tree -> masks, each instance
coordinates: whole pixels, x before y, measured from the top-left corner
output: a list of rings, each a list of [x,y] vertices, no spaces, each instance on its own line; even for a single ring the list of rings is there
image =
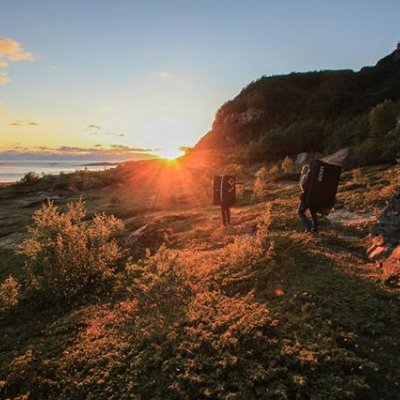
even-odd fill
[[[397,119],[396,107],[394,103],[390,100],[386,100],[376,105],[369,113],[369,133],[371,137],[376,138],[381,138],[387,133],[391,130],[396,127]]]

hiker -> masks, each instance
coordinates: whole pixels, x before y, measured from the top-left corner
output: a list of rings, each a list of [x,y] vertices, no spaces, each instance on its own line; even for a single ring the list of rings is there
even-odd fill
[[[298,214],[300,219],[306,228],[304,232],[309,232],[318,233],[318,219],[316,211],[312,208],[307,207],[305,199],[305,193],[307,186],[308,178],[310,170],[309,165],[304,165],[301,170],[300,183],[300,187],[302,191],[300,198],[300,204],[298,210]],[[311,221],[307,217],[305,213],[309,209],[311,216]]]
[[[224,175],[220,176],[214,176],[214,205],[220,205],[222,221],[223,226],[228,226],[231,222],[231,208],[235,202],[235,190],[236,180],[234,176],[230,175]]]
[[[223,204],[222,200],[221,203],[221,210],[222,224],[226,227],[228,224],[229,226],[231,222],[230,215],[231,217],[230,207],[229,205]]]

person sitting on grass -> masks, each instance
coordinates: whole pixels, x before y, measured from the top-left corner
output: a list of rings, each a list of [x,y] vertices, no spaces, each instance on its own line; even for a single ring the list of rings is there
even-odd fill
[[[309,165],[304,165],[301,171],[300,182],[300,187],[302,191],[300,198],[300,204],[298,210],[298,214],[301,221],[305,227],[305,232],[318,233],[318,219],[316,211],[312,208],[307,207],[305,200],[305,193],[307,186],[308,178],[310,170]],[[306,215],[307,208],[309,209],[311,217],[311,222]]]

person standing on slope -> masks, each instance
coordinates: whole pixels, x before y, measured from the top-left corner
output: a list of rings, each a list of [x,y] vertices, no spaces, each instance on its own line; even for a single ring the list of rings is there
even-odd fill
[[[298,210],[298,214],[301,221],[305,227],[305,232],[309,232],[318,233],[318,219],[317,214],[315,210],[307,207],[305,200],[305,193],[307,185],[310,169],[309,165],[304,165],[301,171],[300,182],[300,187],[302,191],[300,198],[300,204]],[[311,216],[311,222],[306,215],[307,209],[309,209]]]

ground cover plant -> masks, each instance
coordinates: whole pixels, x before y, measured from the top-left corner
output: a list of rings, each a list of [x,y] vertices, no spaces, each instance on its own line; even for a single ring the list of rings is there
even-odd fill
[[[184,211],[147,212],[145,220],[165,227],[164,245],[160,242],[148,251],[135,252],[134,248],[141,245],[140,241],[128,246],[120,241],[120,250],[133,255],[114,271],[112,288],[86,303],[44,303],[24,288],[29,276],[23,268],[18,272],[18,303],[13,302],[0,312],[0,396],[12,399],[265,399],[397,399],[400,377],[397,365],[400,354],[400,304],[398,290],[385,287],[378,268],[366,259],[367,236],[374,218],[357,222],[356,217],[381,211],[398,174],[398,167],[362,167],[358,173],[350,171],[344,174],[338,198],[338,211],[321,222],[321,234],[317,236],[304,235],[297,219],[298,188],[295,182],[268,182],[268,192],[254,203],[248,202],[233,210],[234,225],[226,229],[220,228],[218,210],[205,207]],[[58,211],[46,204],[38,214],[42,246],[56,232],[72,232],[86,243],[93,221],[92,216],[86,221],[77,205]],[[106,247],[112,242],[110,217],[102,216],[100,233]],[[10,276],[9,262],[22,263],[10,250],[2,260],[2,283]],[[126,230],[142,224],[143,216],[127,219]],[[83,247],[84,252],[94,250],[97,256],[102,252],[96,247]],[[56,240],[44,253],[58,249]],[[363,196],[359,195],[360,186],[370,188]],[[74,246],[67,254],[75,257]],[[147,247],[149,237],[143,236]],[[12,285],[7,283],[6,294]],[[339,218],[344,210],[346,218]]]

